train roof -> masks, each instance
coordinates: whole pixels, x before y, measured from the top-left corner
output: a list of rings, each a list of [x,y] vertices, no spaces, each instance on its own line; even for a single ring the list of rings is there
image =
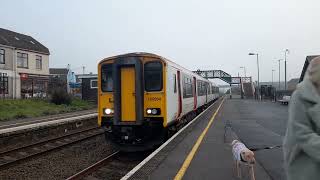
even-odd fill
[[[167,63],[167,64],[182,70],[190,75],[192,75],[196,77],[201,80],[209,82],[215,85],[215,83],[206,79],[199,75],[185,68],[170,60],[156,54],[144,52],[135,52],[133,53],[128,53],[114,56],[106,58],[100,61],[99,64],[109,60],[121,57],[133,56],[152,57],[159,59]]]

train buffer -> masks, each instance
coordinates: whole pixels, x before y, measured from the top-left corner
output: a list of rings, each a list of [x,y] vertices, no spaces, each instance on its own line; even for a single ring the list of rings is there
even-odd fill
[[[157,180],[170,179],[207,180],[205,179],[228,180],[239,179],[234,172],[234,168],[230,142],[235,139],[241,140],[250,149],[254,151],[255,155],[256,163],[254,167],[255,178],[259,180],[276,179],[285,179],[285,174],[283,169],[282,144],[282,140],[285,130],[287,115],[287,106],[281,106],[280,104],[267,101],[262,102],[251,99],[224,98],[217,101],[201,114],[193,121],[187,125],[184,130],[179,132],[128,173],[122,180],[131,179],[148,179]],[[242,179],[250,179],[244,167],[242,175]]]

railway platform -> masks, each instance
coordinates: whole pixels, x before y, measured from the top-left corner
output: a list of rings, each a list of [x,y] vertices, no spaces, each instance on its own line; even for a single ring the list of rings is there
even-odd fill
[[[158,180],[169,179],[188,179],[186,180],[206,179],[229,180],[238,179],[234,173],[233,162],[230,143],[233,139],[240,139],[250,149],[255,150],[255,157],[257,162],[254,168],[256,179],[261,180],[277,179],[279,180],[286,179],[283,168],[282,147],[282,139],[285,133],[285,129],[287,117],[287,106],[282,106],[277,103],[273,103],[269,101],[259,101],[248,99],[230,98],[226,97],[219,100],[211,106],[194,120],[184,129],[175,135],[121,179],[153,179]],[[244,175],[242,179],[250,179]]]
[[[77,111],[73,112],[58,114],[45,116],[41,117],[33,118],[13,119],[12,120],[0,121],[0,130],[5,129],[16,127],[20,127],[28,125],[42,123],[56,120],[66,118],[74,117],[84,115],[92,114],[97,113],[97,110],[95,109],[91,109],[89,110]]]

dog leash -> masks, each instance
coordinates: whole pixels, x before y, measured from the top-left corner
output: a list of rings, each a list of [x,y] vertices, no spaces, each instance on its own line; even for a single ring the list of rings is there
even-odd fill
[[[260,148],[250,148],[250,150],[255,152],[256,151],[265,150],[270,149],[281,148],[282,146],[283,145],[278,145],[276,146],[272,146]]]

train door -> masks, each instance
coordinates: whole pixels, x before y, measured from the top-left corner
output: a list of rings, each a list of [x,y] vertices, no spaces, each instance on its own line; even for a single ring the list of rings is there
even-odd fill
[[[194,102],[194,109],[193,107],[194,110],[197,109],[197,93],[196,88],[197,86],[196,77],[193,77],[193,88]]]
[[[121,70],[121,117],[122,121],[135,121],[136,117],[136,109],[135,104],[136,106],[135,93],[135,67],[133,66],[131,67],[122,67]]]
[[[180,71],[177,71],[177,75],[178,89],[178,112],[177,117],[180,117],[180,115],[182,111],[182,104],[181,89],[181,75]]]

